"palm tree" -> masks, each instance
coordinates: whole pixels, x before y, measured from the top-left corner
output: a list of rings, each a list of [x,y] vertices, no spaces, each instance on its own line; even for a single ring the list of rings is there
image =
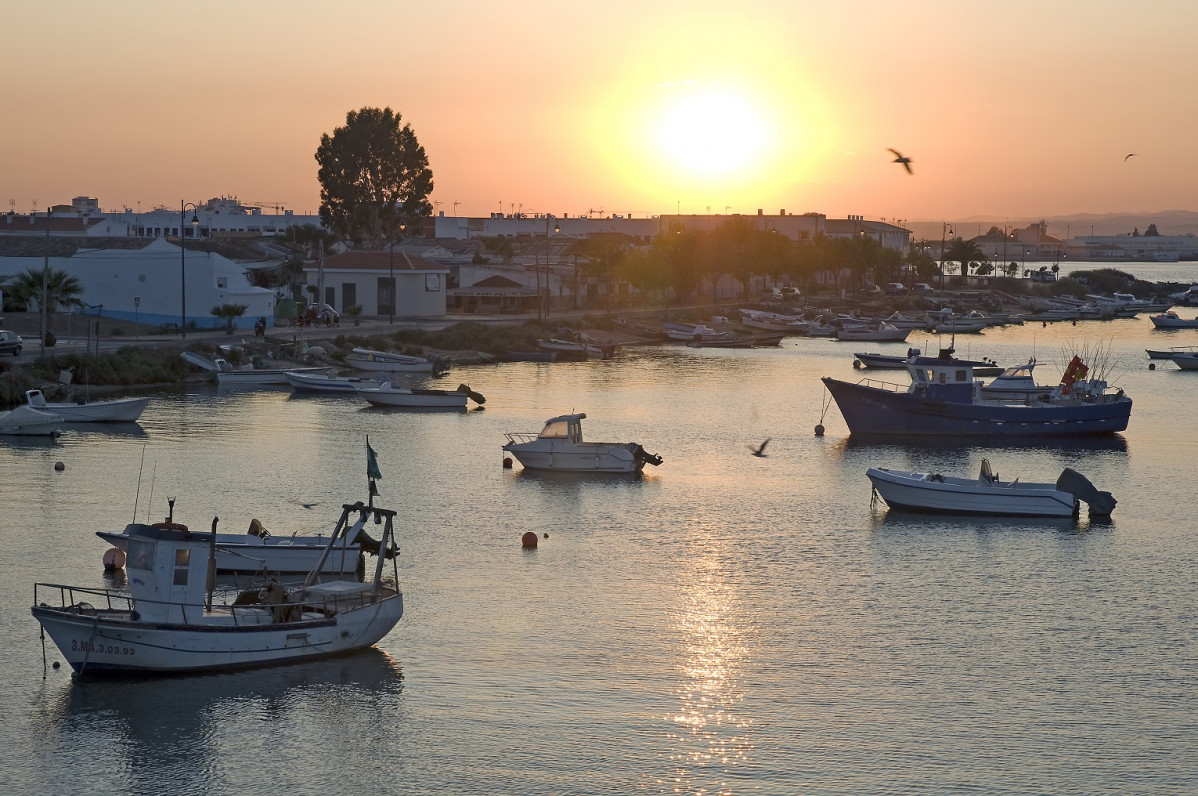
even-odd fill
[[[15,304],[24,305],[27,311],[31,303],[46,311],[46,327],[43,331],[43,339],[50,338],[53,314],[60,308],[81,308],[85,306],[81,298],[84,293],[84,288],[78,278],[60,269],[32,267],[18,274],[6,287],[7,292]]]
[[[209,313],[226,321],[226,334],[234,334],[234,325],[235,319],[242,316],[248,310],[248,305],[240,304],[227,304],[216,305],[209,309]]]
[[[945,253],[944,260],[960,263],[962,275],[968,275],[970,268],[975,268],[988,261],[985,254],[975,241],[967,241],[959,237],[952,240]]]

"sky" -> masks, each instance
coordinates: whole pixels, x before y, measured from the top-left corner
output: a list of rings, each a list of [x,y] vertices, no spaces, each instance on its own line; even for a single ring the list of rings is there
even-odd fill
[[[0,198],[20,214],[88,195],[105,210],[169,208],[225,195],[268,208],[315,214],[320,204],[315,153],[321,136],[344,124],[349,110],[390,106],[411,126],[431,161],[435,212],[475,216],[499,212],[649,216],[673,213],[817,213],[903,221],[1198,209],[1198,89],[1194,43],[1198,6],[1193,0],[1152,0],[1134,5],[1106,0],[941,1],[821,0],[526,2],[359,0],[268,0],[175,5],[129,0],[12,4],[0,29],[3,120],[0,124]],[[911,159],[911,174],[894,161],[891,147]]]

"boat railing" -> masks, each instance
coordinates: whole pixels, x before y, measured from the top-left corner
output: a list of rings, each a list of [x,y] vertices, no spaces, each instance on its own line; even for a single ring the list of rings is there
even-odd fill
[[[103,610],[112,611],[133,611],[133,600],[130,594],[106,589],[97,589],[41,582],[35,584],[34,605],[65,610],[78,609],[79,613],[85,613],[89,608],[94,612],[96,607],[91,600],[102,604]],[[57,592],[59,605],[55,606],[48,603],[48,592]]]
[[[138,603],[166,605],[203,612],[208,616],[223,614],[230,616],[232,627],[249,626],[260,627],[265,624],[314,620],[313,613],[322,615],[314,621],[320,621],[342,612],[370,605],[398,593],[395,589],[383,585],[376,594],[374,588],[361,588],[355,591],[319,596],[308,594],[290,596],[288,602],[270,603],[257,600],[243,604],[231,603],[214,604],[209,610],[205,603],[178,603],[134,598],[126,592],[41,582],[35,584],[34,605],[91,616],[103,611],[107,613],[134,612]],[[180,624],[193,624],[187,617],[193,611],[181,610]],[[263,611],[271,611],[273,622],[263,623]],[[50,593],[57,593],[57,605],[50,603],[54,598]],[[243,594],[257,590],[250,589],[240,592]],[[292,608],[299,609],[290,614]]]
[[[539,433],[535,432],[505,432],[505,436],[511,444],[524,444],[532,442],[539,438]]]
[[[867,377],[860,380],[858,385],[876,389],[901,393],[905,393],[909,391],[909,385],[902,385],[870,378]]]

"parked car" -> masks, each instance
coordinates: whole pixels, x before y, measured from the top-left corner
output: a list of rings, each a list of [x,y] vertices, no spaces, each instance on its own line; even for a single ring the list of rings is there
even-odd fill
[[[885,290],[886,295],[901,295],[907,292],[905,287],[902,283],[896,282],[887,283]]]
[[[801,295],[799,289],[794,287],[780,287],[781,295],[785,298],[796,298]]]
[[[924,283],[916,283],[911,289],[914,294],[927,295],[935,293],[935,288],[928,283]]]
[[[21,353],[23,340],[20,336],[13,332],[4,330],[0,330],[0,354],[10,354],[15,357]]]
[[[875,284],[867,284],[858,292],[864,296],[877,296],[882,294],[882,290]]]

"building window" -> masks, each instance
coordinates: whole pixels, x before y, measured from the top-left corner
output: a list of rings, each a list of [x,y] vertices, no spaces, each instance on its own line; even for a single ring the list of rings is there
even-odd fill
[[[227,277],[217,277],[217,289],[227,289]]]
[[[441,288],[440,275],[438,274],[426,274],[426,292],[439,292]]]

